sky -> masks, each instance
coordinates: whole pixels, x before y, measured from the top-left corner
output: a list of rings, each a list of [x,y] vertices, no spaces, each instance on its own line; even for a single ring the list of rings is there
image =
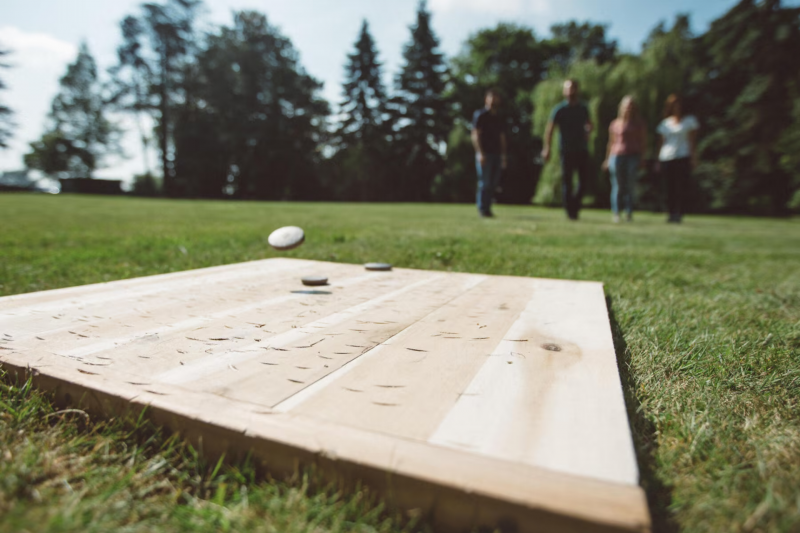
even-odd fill
[[[58,81],[75,57],[81,41],[86,41],[102,71],[114,64],[120,39],[119,23],[126,15],[138,13],[139,0],[4,0],[0,4],[0,47],[13,51],[6,59],[12,68],[0,70],[0,75],[10,88],[0,93],[0,100],[14,110],[17,127],[9,149],[0,150],[0,172],[23,168],[22,155],[29,150],[28,144],[42,135],[51,101],[58,90]],[[324,83],[323,96],[334,104],[339,103],[346,55],[352,51],[362,20],[368,21],[383,62],[387,86],[401,63],[402,48],[409,38],[409,27],[415,20],[417,0],[206,0],[201,26],[208,29],[221,24],[230,24],[234,10],[253,9],[266,13],[269,21],[291,40],[300,54],[301,63],[310,74]],[[572,19],[607,24],[610,35],[624,51],[637,52],[651,29],[662,20],[671,22],[678,13],[690,13],[694,31],[701,32],[714,20],[736,4],[736,0],[672,0],[668,2],[646,0],[428,0],[434,30],[440,39],[442,51],[449,57],[458,54],[467,38],[479,29],[493,26],[500,22],[510,22],[531,27],[540,38],[548,37],[550,25]],[[144,169],[143,153],[133,134],[134,124],[125,119],[122,124],[129,132],[123,144],[126,157],[109,159],[105,168],[98,171],[98,177],[128,179]],[[156,154],[149,154],[150,166],[155,166]]]

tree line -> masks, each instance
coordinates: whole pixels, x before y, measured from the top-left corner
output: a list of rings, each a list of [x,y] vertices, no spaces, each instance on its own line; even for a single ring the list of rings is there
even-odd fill
[[[560,84],[568,77],[579,81],[596,127],[591,140],[597,179],[587,200],[598,207],[607,205],[609,184],[600,171],[609,124],[623,95],[634,94],[652,132],[660,119],[662,102],[670,93],[680,93],[700,122],[700,164],[695,175],[694,210],[783,214],[800,209],[800,68],[794,56],[800,48],[800,8],[783,6],[779,0],[741,0],[700,35],[692,33],[687,15],[654,27],[639,54],[621,53],[603,25],[573,22],[552,26],[550,37],[540,38],[528,27],[507,23],[473,33],[456,57],[444,58],[424,0],[419,4],[397,75],[387,87],[379,52],[365,20],[346,59],[341,101],[331,104],[320,97],[321,84],[302,67],[296,48],[261,12],[235,11],[232,23],[202,34],[196,29],[201,0],[165,0],[144,5],[122,21],[117,64],[102,76],[85,44],[61,80],[61,89],[53,102],[47,129],[25,157],[26,166],[63,177],[91,177],[106,156],[119,152],[120,127],[111,117],[124,113],[134,119],[145,153],[155,144],[161,163],[136,179],[135,192],[173,197],[292,200],[472,202],[475,194],[474,154],[469,137],[471,116],[490,86],[504,96],[502,114],[507,124],[509,164],[502,180],[501,202],[556,204],[560,170],[554,162],[543,166],[538,158],[543,130],[551,109],[560,99]],[[643,206],[659,208],[661,185],[656,174],[648,171],[640,185]],[[655,139],[647,154],[654,157]]]

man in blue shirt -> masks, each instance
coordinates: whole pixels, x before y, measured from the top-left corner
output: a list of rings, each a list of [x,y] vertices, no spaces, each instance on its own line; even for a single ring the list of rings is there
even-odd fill
[[[553,131],[556,125],[559,129],[560,152],[562,171],[562,192],[563,204],[570,220],[577,220],[585,188],[589,178],[589,164],[588,139],[593,127],[587,107],[578,98],[579,90],[578,83],[574,80],[568,80],[564,83],[563,92],[565,100],[553,109],[551,116],[545,131],[542,156],[546,163],[550,159]],[[573,175],[577,170],[578,182],[577,187],[573,187]]]
[[[506,169],[507,163],[507,149],[505,129],[505,123],[498,114],[501,98],[497,90],[491,89],[485,94],[485,107],[474,112],[471,137],[476,154],[476,165],[478,180],[477,197],[476,201],[479,212],[482,217],[493,217],[492,208],[493,195],[498,184],[502,170]]]

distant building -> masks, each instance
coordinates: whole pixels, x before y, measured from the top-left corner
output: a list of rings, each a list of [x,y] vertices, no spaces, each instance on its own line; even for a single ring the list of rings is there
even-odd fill
[[[122,180],[92,179],[94,178],[65,178],[60,180],[61,190],[62,193],[97,194],[108,195],[119,195],[124,193],[121,186]]]
[[[9,171],[0,174],[0,192],[38,192],[52,194],[58,194],[61,190],[61,186],[58,180],[51,179],[36,171],[31,171],[27,170]]]

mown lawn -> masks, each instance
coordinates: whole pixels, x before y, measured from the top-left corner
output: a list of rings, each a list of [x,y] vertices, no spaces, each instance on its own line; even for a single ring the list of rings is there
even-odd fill
[[[718,217],[688,217],[683,226],[666,225],[662,215],[637,214],[634,224],[613,225],[607,212],[585,211],[580,222],[568,223],[560,210],[499,206],[496,220],[480,220],[472,206],[436,205],[314,204],[179,201],[69,196],[0,195],[0,296],[277,256],[266,244],[270,231],[282,225],[301,225],[306,231],[307,243],[287,256],[343,262],[385,261],[404,267],[604,281],[641,470],[657,531],[800,531],[800,221]],[[257,476],[247,464],[209,465],[194,450],[140,421],[88,421],[79,413],[57,413],[47,397],[6,379],[0,392],[0,531],[393,531],[426,529],[425,522],[387,512],[364,490],[344,494],[313,484],[313,475],[277,483]]]

